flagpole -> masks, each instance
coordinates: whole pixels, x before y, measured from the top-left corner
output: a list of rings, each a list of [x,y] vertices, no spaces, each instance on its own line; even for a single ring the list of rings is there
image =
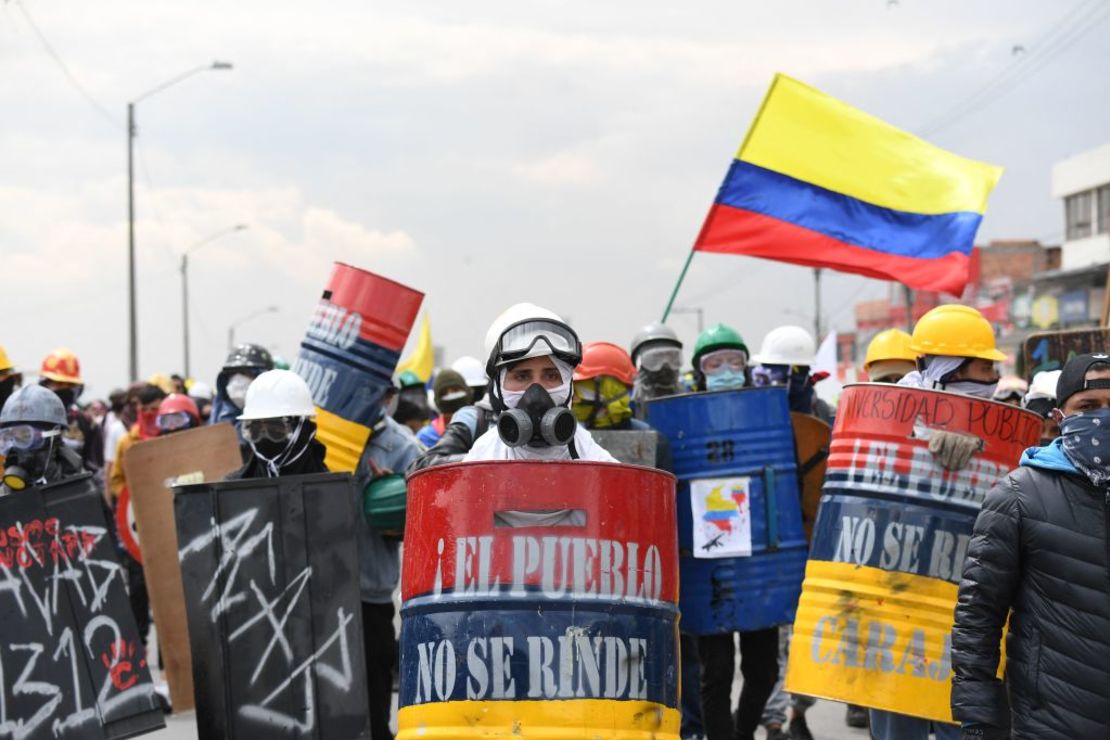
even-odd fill
[[[691,249],[669,299],[662,317],[662,323],[666,322],[670,314],[679,290],[683,282],[691,263],[696,250],[693,248]]]

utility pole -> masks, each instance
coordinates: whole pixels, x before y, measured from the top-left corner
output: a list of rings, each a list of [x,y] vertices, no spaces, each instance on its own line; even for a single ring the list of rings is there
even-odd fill
[[[134,102],[129,102],[127,106],[127,136],[128,140],[127,159],[128,181],[128,276],[129,314],[129,379],[132,383],[138,380],[137,351],[136,283],[135,247],[134,186],[133,152],[135,135]]]
[[[821,296],[820,287],[822,268],[813,268],[814,280],[814,319],[815,343],[820,344],[822,337]]]
[[[183,346],[184,378],[191,378],[190,367],[189,317],[188,298],[188,252],[182,254],[180,267],[182,280],[182,310],[183,332]]]

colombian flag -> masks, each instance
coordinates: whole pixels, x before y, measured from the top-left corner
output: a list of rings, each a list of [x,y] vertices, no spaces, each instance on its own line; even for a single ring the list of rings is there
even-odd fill
[[[719,191],[693,249],[700,251],[747,255],[813,267],[824,267],[903,283],[912,288],[960,295],[967,281],[973,242],[990,194],[1001,174],[1001,168],[956,156],[780,73],[775,79]]]

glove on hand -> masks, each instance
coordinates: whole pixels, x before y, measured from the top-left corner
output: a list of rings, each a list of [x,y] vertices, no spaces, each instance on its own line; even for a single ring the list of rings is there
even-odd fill
[[[982,440],[974,436],[953,432],[934,430],[929,439],[928,446],[935,459],[946,469],[954,472],[964,469],[974,453],[981,450],[983,446]]]

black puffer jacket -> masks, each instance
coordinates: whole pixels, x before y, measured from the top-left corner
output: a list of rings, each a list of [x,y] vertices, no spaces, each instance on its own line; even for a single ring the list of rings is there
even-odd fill
[[[1012,721],[1013,739],[1110,738],[1110,492],[1096,489],[1081,475],[1022,466],[1009,474],[988,494],[974,528],[960,586],[952,638],[953,687],[951,700],[955,719],[1001,727]],[[995,679],[1002,629],[1012,608],[1008,635],[1006,676],[1011,714],[1007,719],[1003,684]]]

